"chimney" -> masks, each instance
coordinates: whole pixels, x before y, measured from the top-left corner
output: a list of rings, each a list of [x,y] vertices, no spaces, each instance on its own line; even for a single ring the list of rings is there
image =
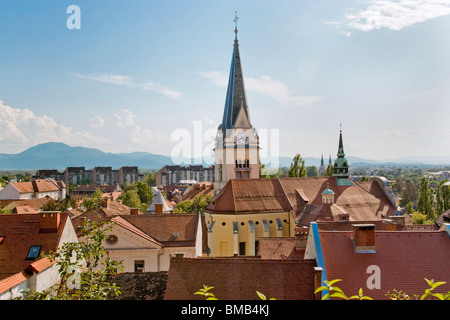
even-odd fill
[[[39,213],[40,217],[40,232],[43,233],[53,233],[58,231],[58,229],[60,222],[60,212],[58,211],[44,211]]]
[[[375,224],[353,224],[353,241],[355,248],[356,253],[372,253],[376,252],[375,243]]]
[[[138,215],[139,213],[139,208],[130,208],[130,215]]]
[[[162,214],[163,212],[163,204],[155,204],[155,213],[158,214]]]

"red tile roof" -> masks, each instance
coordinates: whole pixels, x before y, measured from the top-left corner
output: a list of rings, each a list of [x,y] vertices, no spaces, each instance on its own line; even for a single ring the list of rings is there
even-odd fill
[[[219,300],[259,300],[256,291],[263,293],[268,298],[274,298],[278,300],[309,300],[314,299],[314,260],[264,260],[255,258],[171,258],[170,265],[164,300],[204,300],[205,297],[193,294],[205,285],[215,287],[211,290]]]
[[[450,239],[448,234],[444,231],[375,231],[375,241],[376,253],[355,253],[352,238],[352,232],[340,231],[321,231],[319,233],[326,273],[328,280],[337,279],[343,279],[337,285],[349,296],[358,293],[359,288],[363,288],[364,294],[375,299],[387,299],[385,294],[393,289],[402,290],[411,296],[415,294],[421,295],[428,287],[425,278],[437,281],[447,281],[445,285],[439,287],[439,292],[446,292],[450,290]],[[380,283],[381,289],[368,289],[366,283],[371,273],[368,273],[368,266],[378,266],[381,272]]]
[[[42,246],[40,253],[44,252],[55,251],[59,244],[60,238],[68,217],[67,213],[61,213],[60,223],[57,232],[49,233],[40,233],[40,214],[14,214],[0,215],[0,236],[4,236],[3,240],[0,244],[0,280],[25,270],[32,264],[31,268],[37,271],[42,269],[46,265],[45,261],[36,262],[33,260],[26,260],[30,246]]]

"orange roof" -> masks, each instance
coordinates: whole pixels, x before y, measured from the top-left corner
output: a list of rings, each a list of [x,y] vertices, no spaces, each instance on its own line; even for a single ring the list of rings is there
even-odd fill
[[[18,273],[17,273],[5,278],[1,280],[0,281],[0,293],[2,293],[14,287],[19,284],[28,279],[31,275],[27,274],[27,273],[23,271]]]
[[[18,206],[13,209],[13,213],[22,214],[36,213],[35,214],[39,213],[39,211],[27,205],[22,205],[24,206]]]
[[[361,287],[365,295],[377,300],[388,299],[385,295],[388,291],[402,290],[412,297],[415,293],[421,295],[428,287],[425,279],[448,282],[438,288],[438,292],[446,292],[450,290],[450,238],[446,231],[387,231],[375,230],[375,253],[355,253],[352,236],[352,232],[344,231],[329,231],[319,230],[319,234],[326,274],[328,280],[343,279],[337,284],[348,296],[356,294]],[[368,289],[366,283],[373,272],[368,273],[369,266],[377,266],[380,271],[380,289]]]
[[[139,215],[132,215],[122,216],[122,218],[145,234],[164,246],[195,246],[196,240],[199,215],[197,214],[143,214]]]
[[[16,182],[11,184],[21,193],[25,193],[44,192],[58,191],[62,188],[65,187],[65,184],[60,182],[56,182],[55,180],[51,179],[37,179],[30,182]]]

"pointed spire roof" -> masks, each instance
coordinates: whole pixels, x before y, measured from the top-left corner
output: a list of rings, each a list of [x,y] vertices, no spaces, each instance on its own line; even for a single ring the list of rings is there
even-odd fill
[[[342,124],[340,130],[339,143],[337,157],[337,158],[334,163],[334,172],[333,176],[335,176],[336,177],[338,181],[338,185],[353,185],[349,178],[349,165],[347,160],[345,157],[342,135]]]
[[[342,128],[341,126],[339,140],[338,152],[337,156],[340,157],[345,157],[344,149],[343,144],[342,132]]]
[[[229,78],[228,86],[223,117],[222,125],[222,130],[234,128],[236,120],[242,108],[250,124],[250,119],[246,94],[239,50],[239,45],[237,37],[238,30],[237,27],[237,19],[239,19],[236,14],[234,21],[236,24],[235,31],[235,37],[231,64]]]
[[[164,213],[168,213],[173,209],[167,204],[166,200],[160,190],[158,190],[151,204],[147,210],[147,213],[154,213],[155,211],[155,205],[158,204],[162,204],[163,206],[163,211]]]

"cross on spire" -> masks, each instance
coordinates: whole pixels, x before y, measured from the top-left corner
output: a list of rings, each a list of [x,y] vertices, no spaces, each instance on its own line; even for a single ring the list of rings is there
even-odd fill
[[[238,30],[237,28],[237,24],[239,17],[237,15],[237,11],[235,11],[235,19],[233,20],[235,23],[235,29],[236,39],[237,37]]]

